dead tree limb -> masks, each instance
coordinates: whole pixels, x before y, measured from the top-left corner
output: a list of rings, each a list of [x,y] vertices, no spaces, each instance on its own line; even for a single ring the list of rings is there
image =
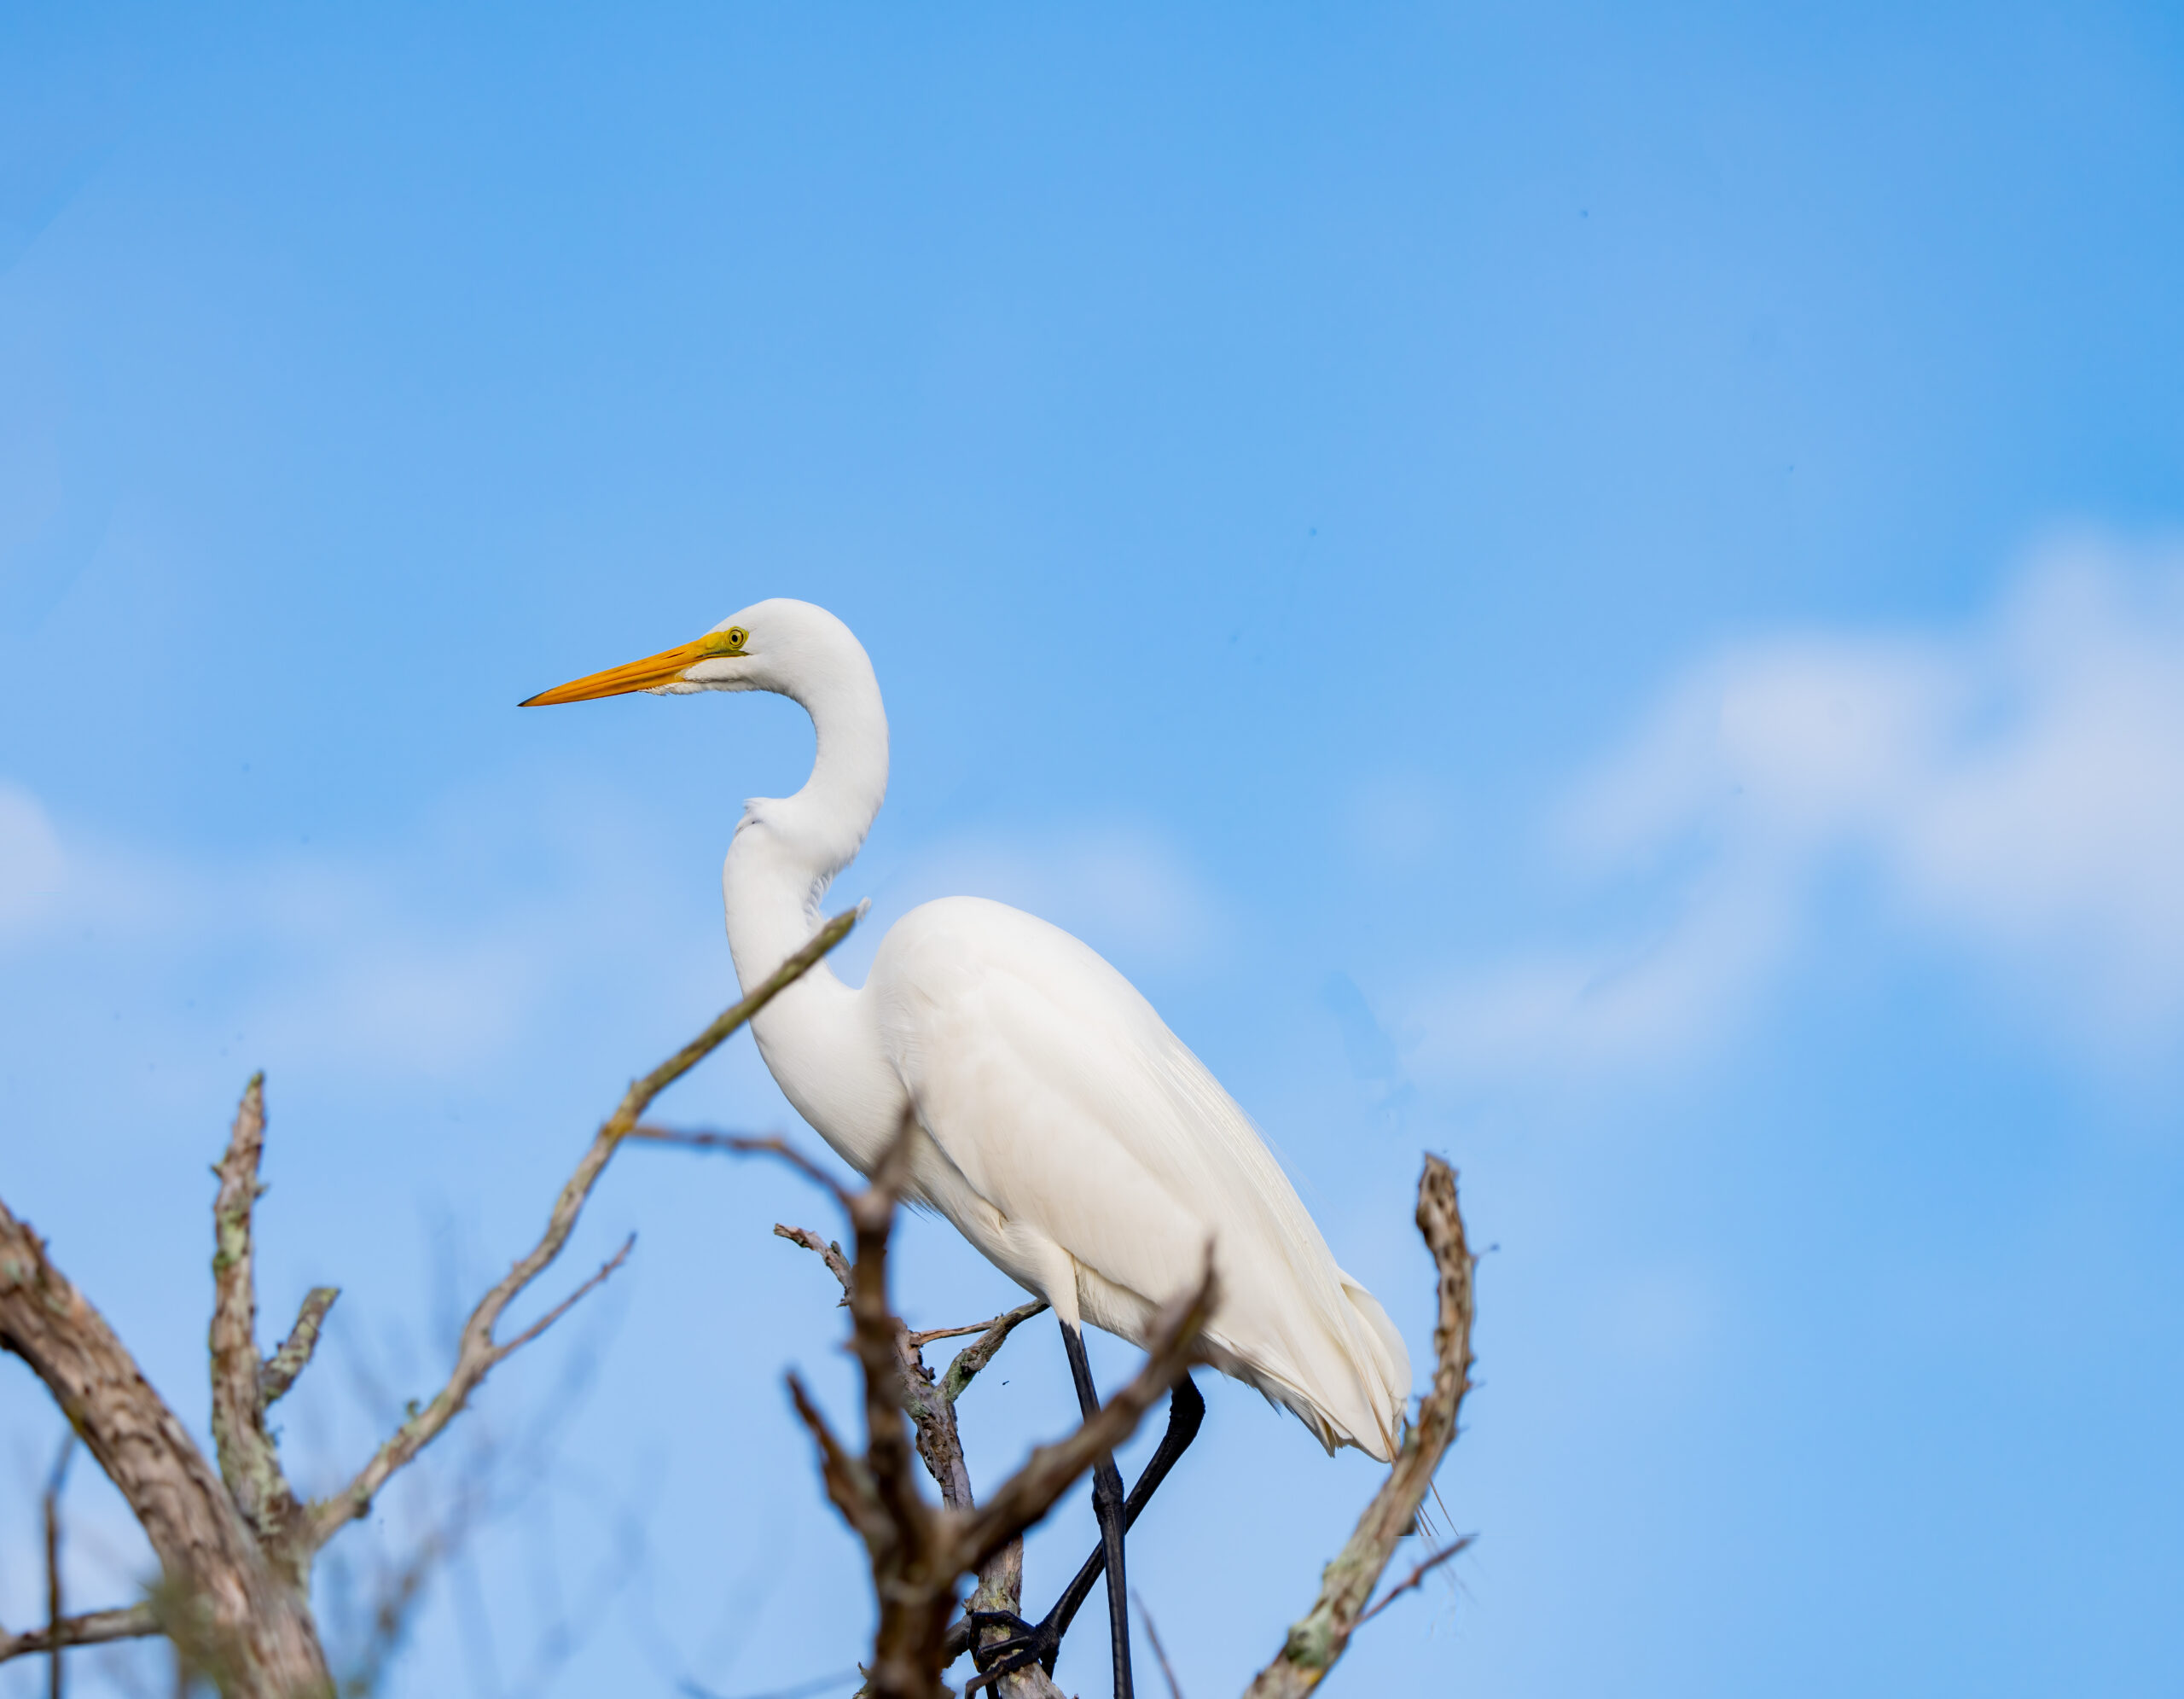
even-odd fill
[[[479,1302],[462,1329],[456,1364],[444,1385],[419,1412],[398,1428],[346,1487],[310,1508],[303,1540],[312,1552],[348,1522],[364,1515],[386,1481],[442,1432],[493,1367],[560,1316],[579,1292],[520,1336],[505,1342],[497,1341],[494,1332],[506,1310],[560,1254],[606,1166],[655,1098],[713,1050],[844,939],[861,916],[861,909],[839,915],[752,993],[729,1009],[668,1060],[630,1085],[621,1102],[603,1124],[558,1196],[539,1242]],[[587,1287],[613,1271],[613,1262]]]
[[[44,1385],[142,1525],[164,1574],[151,1613],[188,1661],[234,1693],[285,1699],[331,1693],[323,1658],[305,1598],[280,1582],[265,1561],[255,1535],[217,1473],[98,1312],[51,1262],[38,1236],[0,1203],[0,1347],[23,1359]],[[140,1632],[142,1619],[134,1612],[103,1612],[76,1621],[99,1624],[101,1639]]]
[[[1126,1443],[1145,1415],[1163,1399],[1189,1367],[1199,1337],[1211,1315],[1217,1289],[1210,1250],[1197,1287],[1170,1301],[1157,1317],[1146,1343],[1147,1359],[1136,1376],[1107,1398],[1099,1411],[1063,1440],[1036,1448],[1025,1465],[1001,1486],[965,1525],[961,1538],[971,1565],[1044,1516],[1057,1499],[1102,1456]]]
[[[284,1396],[314,1355],[328,1313],[340,1294],[335,1287],[317,1287],[307,1293],[293,1328],[282,1346],[260,1368],[259,1389],[262,1404],[268,1408]]]
[[[87,1613],[15,1635],[0,1629],[0,1663],[19,1656],[49,1652],[61,1648],[90,1645],[155,1635],[162,1632],[158,1616],[149,1604],[141,1604],[131,1607]]]
[[[982,1507],[932,1506],[917,1490],[909,1461],[913,1446],[903,1426],[910,1381],[903,1354],[916,1355],[903,1324],[887,1306],[887,1261],[890,1235],[916,1127],[909,1116],[864,1190],[846,1196],[857,1254],[847,1264],[852,1352],[861,1365],[867,1437],[863,1455],[854,1454],[833,1431],[795,1375],[787,1382],[796,1412],[814,1437],[828,1496],[866,1545],[880,1615],[864,1691],[876,1699],[941,1699],[958,1580],[1020,1538],[1099,1458],[1125,1441],[1144,1415],[1185,1371],[1215,1299],[1211,1254],[1198,1286],[1165,1307],[1150,1332],[1147,1364],[1090,1419],[1061,1440],[1039,1447]],[[711,1147],[780,1155],[819,1177],[839,1197],[842,1189],[783,1143],[712,1135]],[[965,1386],[1021,1317],[1014,1312],[988,1325],[993,1346],[961,1365]],[[816,1235],[790,1229],[781,1236],[819,1251],[840,1278],[839,1248],[819,1246]],[[946,1494],[961,1459],[960,1441],[934,1471]],[[961,1499],[969,1498],[967,1475],[961,1479]]]
[[[649,1074],[633,1083],[561,1191],[540,1241],[472,1311],[449,1382],[330,1499],[302,1508],[288,1488],[264,1414],[308,1363],[334,1291],[318,1288],[307,1297],[288,1339],[270,1360],[256,1352],[253,1225],[264,1129],[262,1077],[250,1082],[216,1175],[214,1306],[210,1338],[218,1473],[101,1315],[50,1260],[43,1241],[0,1202],[0,1347],[21,1358],[38,1376],[142,1525],[163,1572],[144,1605],[72,1617],[19,1636],[0,1632],[0,1658],[157,1632],[173,1640],[183,1670],[214,1682],[231,1699],[330,1699],[333,1690],[308,1597],[311,1560],[328,1539],[368,1509],[375,1493],[444,1428],[494,1364],[535,1338],[622,1262],[629,1247],[527,1330],[504,1341],[494,1335],[505,1311],[561,1253],[606,1164],[650,1103],[838,944],[857,922],[860,911],[837,916],[770,978]]]
[[[1015,1328],[1049,1307],[1043,1300],[1032,1300],[983,1324],[912,1333],[897,1322],[897,1358],[903,1390],[903,1410],[911,1419],[918,1450],[941,1492],[944,1507],[961,1512],[976,1508],[954,1405],[978,1374],[986,1367]],[[970,1608],[1015,1614],[1021,1609],[1023,1550],[1020,1534],[979,1564]],[[809,1229],[776,1225],[774,1234],[820,1256],[843,1290],[842,1305],[849,1305],[855,1272],[839,1246]],[[1037,1665],[1004,1679],[1001,1699],[1058,1699],[1060,1691]],[[937,1379],[923,1361],[921,1346],[929,1341],[977,1334],[975,1341],[959,1352]],[[950,1626],[944,1643],[944,1667],[970,1648],[971,1636],[967,1620],[960,1616]]]
[[[1356,1626],[1362,1626],[1386,1609],[1399,1597],[1419,1587],[1427,1574],[1468,1549],[1473,1542],[1472,1536],[1467,1535],[1457,1538],[1415,1565],[1409,1575],[1385,1594],[1358,1618]]]
[[[78,1441],[72,1428],[56,1455],[42,1497],[44,1551],[46,1582],[48,1636],[56,1638],[66,1618],[62,1573],[61,1497],[68,1467]],[[62,1699],[64,1690],[64,1663],[59,1644],[55,1644],[50,1659],[49,1676],[49,1699]]]
[[[1044,1300],[1033,1300],[985,1323],[914,1333],[897,1321],[896,1366],[902,1391],[901,1407],[912,1422],[916,1446],[949,1509],[972,1510],[975,1503],[953,1405],[1017,1326],[1048,1308]],[[843,1305],[848,1305],[854,1279],[853,1267],[839,1247],[809,1229],[775,1225],[774,1235],[819,1254],[844,1290]],[[979,1338],[957,1353],[942,1376],[936,1378],[923,1360],[921,1346],[931,1340],[973,1335]]]
[[[1469,1385],[1475,1259],[1467,1248],[1454,1172],[1443,1161],[1429,1155],[1420,1183],[1416,1222],[1437,1264],[1436,1376],[1383,1486],[1362,1513],[1349,1541],[1324,1570],[1320,1594],[1309,1613],[1291,1627],[1281,1651],[1254,1679],[1245,1699],[1300,1699],[1316,1688],[1342,1655],[1397,1543],[1412,1527],[1436,1470],[1455,1436],[1462,1398]]]
[[[211,1423],[221,1475],[266,1556],[292,1590],[303,1591],[309,1556],[291,1537],[301,1510],[286,1478],[266,1422],[266,1368],[257,1346],[253,1224],[254,1204],[264,1188],[258,1178],[265,1124],[263,1074],[249,1080],[236,1114],[227,1149],[214,1171],[219,1181],[214,1207],[214,1303],[209,1333]]]

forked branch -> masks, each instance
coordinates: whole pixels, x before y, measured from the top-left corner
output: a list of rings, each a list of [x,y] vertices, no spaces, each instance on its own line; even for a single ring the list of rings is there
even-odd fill
[[[491,1369],[510,1352],[530,1341],[621,1262],[619,1255],[569,1298],[514,1340],[497,1341],[494,1333],[506,1311],[561,1254],[601,1174],[652,1102],[818,962],[849,934],[863,913],[862,908],[835,916],[759,987],[723,1012],[667,1061],[631,1084],[619,1104],[603,1123],[558,1196],[541,1238],[479,1301],[462,1329],[456,1365],[444,1385],[420,1411],[396,1430],[345,1488],[310,1508],[304,1544],[313,1552],[348,1522],[364,1515],[386,1482],[437,1437],[462,1409]]]
[[[1189,1367],[1193,1352],[1215,1305],[1217,1285],[1210,1248],[1198,1285],[1163,1307],[1147,1340],[1147,1359],[1133,1379],[1108,1397],[1096,1413],[1061,1440],[1036,1448],[1027,1463],[991,1494],[986,1504],[967,1521],[961,1535],[966,1568],[973,1567],[997,1547],[1043,1517],[1059,1498],[1100,1458],[1125,1444],[1146,1414],[1165,1397]]]
[[[886,1263],[893,1218],[919,1129],[908,1117],[866,1190],[845,1199],[857,1245],[853,1260],[808,1230],[776,1228],[777,1234],[822,1255],[849,1296],[852,1323],[851,1347],[863,1371],[867,1442],[859,1458],[835,1435],[793,1375],[788,1385],[798,1413],[815,1437],[828,1495],[866,1545],[880,1615],[864,1692],[876,1699],[939,1699],[958,1581],[1016,1539],[1101,1457],[1123,1443],[1187,1368],[1215,1298],[1211,1256],[1198,1287],[1167,1306],[1155,1323],[1144,1368],[1089,1422],[1061,1440],[1040,1447],[983,1507],[973,1507],[952,1416],[952,1402],[1015,1326],[1043,1306],[1029,1304],[994,1319],[936,1386],[887,1300]],[[921,1396],[930,1399],[932,1422],[920,1421],[921,1434],[944,1432],[947,1451],[926,1459],[943,1487],[944,1505],[936,1509],[916,1490],[903,1416]],[[780,1141],[706,1134],[703,1147],[780,1155],[810,1172],[815,1167]],[[671,1142],[697,1144],[700,1139],[668,1135]]]
[[[0,1629],[0,1663],[20,1656],[48,1652],[64,1648],[103,1644],[123,1639],[148,1637],[162,1632],[159,1618],[148,1603],[87,1613],[15,1635]]]
[[[262,1073],[250,1079],[237,1110],[228,1146],[215,1170],[219,1184],[214,1204],[214,1306],[209,1331],[212,1429],[223,1480],[264,1548],[293,1584],[300,1585],[301,1568],[293,1562],[288,1534],[299,1512],[265,1421],[267,1365],[261,1361],[257,1344],[253,1213],[264,1187],[258,1177],[266,1126]],[[299,1349],[288,1379],[292,1382],[307,1353]]]

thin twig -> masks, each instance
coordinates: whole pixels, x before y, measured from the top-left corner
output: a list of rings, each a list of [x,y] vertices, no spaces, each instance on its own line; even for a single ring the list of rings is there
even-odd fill
[[[821,1257],[842,1289],[842,1296],[837,1307],[847,1307],[853,1279],[850,1265],[838,1242],[826,1241],[811,1230],[776,1224],[773,1230],[774,1236],[799,1245]]]
[[[831,1194],[846,1209],[851,1195],[819,1165],[780,1136],[738,1135],[701,1130],[688,1131],[642,1123],[630,1129],[629,1136],[633,1140],[690,1149],[716,1150],[739,1155],[771,1155],[789,1164]]]
[[[313,1551],[349,1522],[364,1515],[384,1483],[444,1430],[492,1367],[515,1346],[497,1344],[493,1333],[505,1311],[561,1254],[605,1167],[654,1099],[818,962],[849,934],[863,911],[861,907],[834,917],[757,989],[716,1017],[698,1036],[629,1088],[620,1103],[601,1126],[556,1199],[542,1238],[479,1302],[462,1329],[456,1365],[445,1384],[425,1407],[396,1430],[346,1487],[310,1508],[305,1546]],[[537,1327],[522,1337],[536,1337]]]
[[[1189,1368],[1192,1352],[1217,1300],[1217,1285],[1210,1246],[1198,1285],[1165,1306],[1148,1333],[1147,1359],[1138,1373],[1074,1432],[1061,1440],[1036,1448],[1028,1460],[962,1527],[965,1567],[973,1567],[1005,1540],[1043,1518],[1056,1500],[1101,1458],[1125,1443],[1144,1416]]]
[[[978,1340],[956,1354],[939,1382],[939,1391],[950,1405],[959,1399],[973,1378],[990,1363],[992,1359],[1014,1330],[1023,1323],[1045,1312],[1049,1306],[1044,1299],[1036,1299],[1002,1314],[985,1325]],[[961,1329],[923,1337],[945,1336],[973,1330]],[[921,1336],[911,1335],[914,1345]]]
[[[19,1656],[46,1653],[62,1647],[83,1646],[156,1635],[164,1632],[151,1604],[142,1603],[131,1607],[88,1613],[14,1636],[0,1629],[0,1663]]]
[[[1467,1249],[1454,1172],[1438,1157],[1427,1155],[1420,1183],[1416,1221],[1437,1266],[1436,1378],[1403,1441],[1388,1477],[1361,1516],[1349,1541],[1323,1571],[1321,1591],[1310,1611],[1291,1627],[1281,1652],[1253,1680],[1245,1699],[1300,1699],[1313,1690],[1342,1655],[1399,1540],[1410,1530],[1436,1471],[1456,1432],[1461,1402],[1469,1384],[1475,1260]]]
[[[1012,1329],[1017,1321],[1037,1313],[1048,1307],[1043,1299],[1015,1310],[979,1323],[910,1332],[907,1337],[913,1346],[921,1348],[926,1344],[938,1340],[986,1334],[1007,1321]]]
[[[49,1475],[42,1500],[47,1589],[47,1616],[49,1634],[57,1635],[65,1616],[61,1558],[61,1527],[60,1501],[68,1466],[75,1450],[78,1437],[72,1428],[65,1437]],[[49,1699],[62,1699],[64,1686],[64,1661],[57,1640],[50,1658],[49,1675]]]
[[[1356,1626],[1360,1627],[1384,1610],[1401,1595],[1419,1586],[1426,1574],[1466,1550],[1473,1543],[1475,1536],[1466,1535],[1453,1541],[1414,1567],[1411,1573],[1357,1619]]]
[[[527,1329],[507,1342],[493,1347],[492,1362],[497,1363],[542,1335],[587,1295],[607,1280],[624,1265],[634,1247],[636,1236],[634,1232],[628,1236],[620,1248],[590,1277]]]
[[[982,1334],[992,1325],[992,1320],[985,1322],[937,1329],[910,1331],[906,1336],[913,1346],[921,1349],[925,1345],[938,1340]]]
[[[1182,1699],[1180,1688],[1152,1615],[1141,1596],[1133,1589],[1130,1596],[1142,1619],[1151,1644],[1168,1690],[1170,1699]]]

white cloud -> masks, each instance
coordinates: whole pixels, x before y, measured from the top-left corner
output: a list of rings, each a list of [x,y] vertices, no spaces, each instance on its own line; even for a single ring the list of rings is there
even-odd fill
[[[673,878],[621,800],[470,798],[379,858],[289,850],[218,862],[166,855],[55,824],[34,795],[0,781],[0,953],[14,996],[76,1008],[78,1022],[119,999],[153,1007],[175,1032],[247,1036],[253,1056],[357,1077],[444,1080],[514,1052],[540,1012],[661,919]],[[677,991],[656,969],[617,982],[617,998]],[[729,971],[724,946],[706,958],[718,978]]]
[[[1554,1062],[1641,1063],[1670,1060],[1724,1035],[1811,940],[1823,881],[1848,867],[1868,875],[1889,923],[1955,949],[2014,993],[2056,1039],[2115,1062],[2146,1058],[2184,1039],[2184,550],[2129,552],[2083,540],[2048,550],[1989,614],[1955,633],[1806,633],[1736,645],[1675,681],[1623,748],[1575,789],[1559,833],[1597,885],[1651,894],[1668,916],[1621,937],[1519,956],[1429,988],[1419,999],[1426,1071],[1461,1076]]]
[[[64,1009],[79,1036],[110,1009],[131,1008],[170,1035],[156,1053],[221,1058],[225,1046],[285,1073],[301,1066],[351,1081],[456,1082],[515,1056],[575,1010],[658,1004],[664,1031],[735,989],[717,907],[715,852],[677,839],[625,799],[497,790],[450,799],[437,816],[408,825],[376,853],[287,849],[225,860],[193,859],[107,840],[50,814],[31,793],[0,780],[0,965],[17,1029]],[[1015,904],[1075,932],[1130,969],[1175,969],[1206,958],[1217,907],[1182,857],[1153,835],[1126,826],[1096,824],[1043,834],[951,838],[916,856],[876,893],[893,911],[935,896],[968,892]],[[842,964],[852,979],[885,927],[884,913]],[[842,905],[862,893],[855,868],[837,892]]]

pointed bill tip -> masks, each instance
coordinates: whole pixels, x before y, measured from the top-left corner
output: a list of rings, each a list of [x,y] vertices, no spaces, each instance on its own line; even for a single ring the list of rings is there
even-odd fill
[[[679,680],[685,669],[717,653],[704,638],[626,665],[611,668],[541,692],[519,703],[518,707],[548,706],[649,689]]]

